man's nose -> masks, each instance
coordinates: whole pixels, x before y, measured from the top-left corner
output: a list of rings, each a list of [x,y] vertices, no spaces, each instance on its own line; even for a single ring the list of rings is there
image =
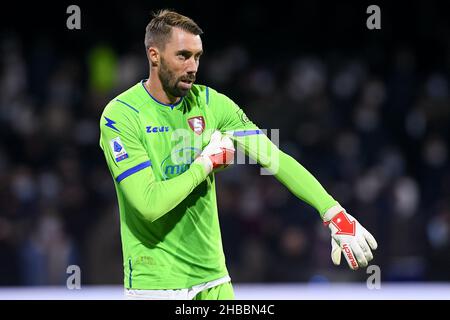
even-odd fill
[[[196,73],[198,69],[198,64],[196,60],[192,57],[187,61],[187,68],[186,72],[189,73]]]

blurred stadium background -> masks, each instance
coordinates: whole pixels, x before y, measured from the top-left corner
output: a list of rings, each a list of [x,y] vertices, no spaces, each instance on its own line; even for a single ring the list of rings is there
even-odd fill
[[[143,41],[145,27],[153,10],[169,7],[193,18],[205,31],[203,38],[204,50],[197,82],[211,86],[235,100],[260,128],[280,128],[280,147],[309,169],[342,205],[375,235],[380,245],[372,264],[380,266],[382,286],[402,285],[397,298],[407,297],[412,291],[427,297],[450,295],[450,177],[449,154],[450,102],[449,82],[450,60],[450,25],[444,2],[422,0],[410,2],[295,1],[266,6],[254,1],[229,2],[157,1],[135,2],[76,2],[12,4],[1,12],[0,134],[0,271],[0,299],[11,297],[47,297],[51,286],[65,290],[68,265],[80,265],[83,287],[93,286],[107,298],[117,297],[123,278],[116,195],[102,153],[98,146],[100,113],[110,98],[147,76],[148,70]],[[364,286],[368,275],[364,270],[350,272],[346,266],[334,267],[329,257],[329,235],[314,210],[294,197],[272,176],[260,176],[258,166],[241,165],[217,175],[218,205],[227,264],[239,298],[278,298],[281,293],[292,292],[291,298],[328,297],[324,292],[347,292],[354,297],[376,297],[352,288]],[[370,3],[381,6],[382,29],[371,31],[366,28],[366,8]],[[66,9],[72,3],[81,7],[81,30],[68,30]],[[307,293],[314,284],[323,289],[321,294]],[[407,283],[425,285],[414,290]]]

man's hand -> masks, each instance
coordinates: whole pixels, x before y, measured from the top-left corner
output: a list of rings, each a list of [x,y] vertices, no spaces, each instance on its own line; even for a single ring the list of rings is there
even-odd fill
[[[235,149],[232,141],[229,137],[222,135],[220,131],[215,131],[211,136],[209,144],[205,147],[200,156],[195,159],[193,163],[201,163],[205,168],[208,174],[215,169],[223,168],[234,162]]]
[[[346,213],[345,209],[338,205],[336,205],[328,210],[323,216],[324,224],[330,228],[331,232],[331,242],[332,246],[331,257],[334,264],[339,266],[341,258],[341,253],[343,252],[348,264],[351,269],[355,270],[361,267],[366,267],[373,258],[371,249],[374,250],[377,248],[377,243],[374,237],[353,217]]]

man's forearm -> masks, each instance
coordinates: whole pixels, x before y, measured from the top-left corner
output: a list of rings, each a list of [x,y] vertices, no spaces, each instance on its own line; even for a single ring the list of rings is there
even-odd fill
[[[316,178],[306,169],[292,157],[281,151],[279,151],[279,166],[278,171],[274,176],[281,182],[296,196],[312,206],[320,213],[321,217],[328,209],[337,204],[337,201],[330,195],[327,192]]]
[[[207,175],[202,165],[193,163],[186,172],[172,179],[164,181],[155,181],[151,182],[152,177],[150,169],[146,170],[142,170],[136,173],[119,182],[119,186],[132,206],[137,209],[146,220],[153,222],[174,208],[186,198],[200,183],[204,181]]]
[[[233,138],[238,144],[240,148],[244,149],[245,153],[269,171],[295,195],[300,199],[314,207],[318,211],[322,217],[326,211],[338,203],[327,192],[313,175],[298,162],[293,158],[280,150],[277,146],[271,142],[265,134],[257,134],[252,136],[238,137],[234,136]]]

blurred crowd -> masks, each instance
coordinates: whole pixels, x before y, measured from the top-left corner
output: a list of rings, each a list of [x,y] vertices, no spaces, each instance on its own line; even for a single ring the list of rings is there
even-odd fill
[[[311,172],[333,196],[375,236],[380,244],[372,264],[380,266],[382,281],[450,281],[450,177],[449,154],[450,102],[449,81],[450,59],[440,68],[421,69],[415,50],[407,46],[391,49],[388,63],[381,71],[372,69],[370,56],[344,54],[338,50],[325,55],[293,51],[276,61],[257,60],[244,43],[225,44],[220,50],[207,51],[201,62],[198,81],[226,94],[235,101],[260,128],[280,130],[280,148],[295,158]],[[121,284],[123,278],[118,209],[113,182],[98,144],[100,115],[108,100],[149,75],[143,46],[125,52],[108,43],[93,45],[82,55],[61,54],[55,41],[44,39],[27,51],[22,38],[12,33],[0,38],[1,62],[0,91],[0,247],[0,285],[65,285],[67,265],[80,265],[83,284]],[[217,194],[224,249],[233,282],[308,282],[361,281],[367,278],[365,270],[350,273],[346,264],[335,268],[330,260],[330,233],[322,224],[317,212],[294,196],[272,176],[262,176],[257,165],[237,165],[217,175]]]

